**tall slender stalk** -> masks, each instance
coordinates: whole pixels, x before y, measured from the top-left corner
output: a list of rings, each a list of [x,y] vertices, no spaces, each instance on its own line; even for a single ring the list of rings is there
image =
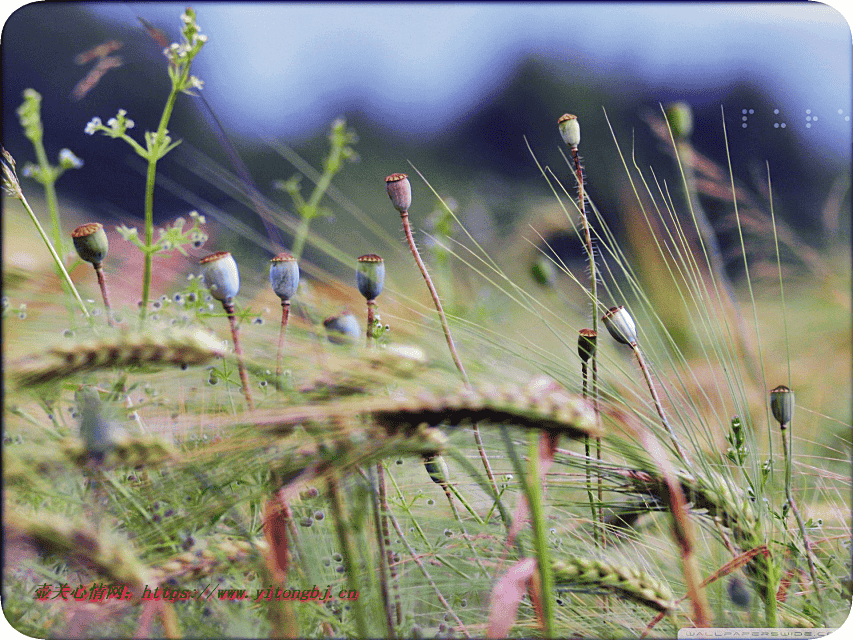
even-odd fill
[[[386,188],[393,205],[397,209],[401,216],[404,232],[411,251],[427,286],[438,314],[450,353],[455,365],[461,376],[466,387],[470,388],[470,382],[464,367],[459,357],[438,293],[420,256],[410,227],[408,210],[412,203],[411,188],[407,175],[402,173],[396,173],[386,177]],[[495,499],[498,499],[499,492],[490,463],[485,451],[478,424],[474,424],[472,428],[479,453],[494,493]]]
[[[59,272],[77,301],[85,317],[91,321],[91,317],[84,303],[72,281],[61,259],[24,195],[15,171],[15,162],[12,156],[4,148],[0,148],[3,156],[3,185],[8,194],[17,199],[22,203],[49,251]]]
[[[598,280],[595,257],[589,221],[586,212],[586,199],[584,189],[584,177],[578,151],[578,146],[580,142],[580,129],[577,117],[568,113],[558,118],[558,126],[565,143],[570,147],[578,186],[578,206],[584,231],[584,238],[590,273],[590,291],[592,306],[592,331],[597,337],[598,329]],[[591,396],[596,420],[599,420],[599,400],[597,354],[594,348],[590,355],[590,366],[592,374]],[[600,530],[600,539],[603,546],[605,543],[603,524],[603,479],[599,473],[598,482],[598,522],[603,526]],[[596,437],[596,456],[599,463],[602,457],[600,437]]]

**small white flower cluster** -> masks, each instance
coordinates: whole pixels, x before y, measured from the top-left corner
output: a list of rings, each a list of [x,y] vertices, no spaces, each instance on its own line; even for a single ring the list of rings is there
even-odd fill
[[[199,214],[197,211],[193,210],[194,211],[190,211],[188,215],[192,218],[197,219],[199,225],[202,225],[206,223],[206,219],[205,216]]]
[[[92,118],[87,124],[83,131],[87,134],[92,135],[98,131],[103,131],[112,137],[119,137],[123,135],[127,129],[132,129],[135,125],[134,121],[126,117],[127,111],[123,109],[119,109],[116,116],[109,119],[105,127],[100,118],[96,117]]]
[[[188,66],[201,48],[208,40],[207,36],[200,33],[200,29],[195,19],[195,12],[188,10],[180,17],[184,25],[182,29],[183,43],[173,43],[162,51],[173,66],[180,67]],[[192,88],[201,89],[201,81],[191,76],[185,88]]]
[[[94,117],[89,121],[84,129],[84,132],[89,135],[93,135],[99,128],[103,127],[102,120],[98,117]]]
[[[77,169],[81,168],[84,164],[83,160],[78,157],[69,149],[64,148],[59,151],[59,163],[61,168],[66,169],[72,168]]]

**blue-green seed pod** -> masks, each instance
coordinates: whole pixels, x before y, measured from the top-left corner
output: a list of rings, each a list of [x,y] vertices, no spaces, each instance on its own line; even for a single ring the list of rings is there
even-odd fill
[[[289,301],[296,293],[299,285],[300,275],[298,264],[294,256],[286,252],[282,252],[274,257],[271,261],[269,278],[272,287],[274,291],[282,301]]]
[[[580,142],[580,129],[578,120],[576,115],[566,113],[558,119],[558,125],[560,133],[564,141],[569,147],[576,148]]]
[[[622,306],[618,306],[610,309],[602,318],[605,325],[613,338],[619,343],[631,346],[636,345],[637,341],[637,337],[636,326],[629,312]]]
[[[780,385],[770,391],[770,404],[772,413],[775,419],[782,425],[786,425],[790,423],[793,417],[795,405],[795,396],[793,391],[784,385]]]
[[[384,260],[379,256],[375,254],[367,254],[358,258],[358,266],[356,275],[358,291],[369,301],[376,299],[383,290],[385,274],[385,269]]]
[[[75,392],[75,398],[80,415],[80,435],[84,442],[87,453],[91,458],[97,461],[102,460],[105,454],[112,450],[123,431],[107,417],[97,389],[91,386],[83,386]]]
[[[239,292],[240,282],[238,267],[230,252],[218,252],[201,259],[200,264],[206,266],[203,275],[205,284],[213,297],[222,302],[230,301]]]
[[[411,185],[406,174],[400,173],[395,173],[386,177],[386,189],[394,207],[401,213],[407,212],[411,205],[412,199]]]
[[[103,228],[103,225],[95,222],[82,225],[76,228],[72,233],[72,239],[76,250],[80,258],[95,265],[102,263],[108,252],[109,245],[107,236]]]
[[[355,315],[350,312],[346,312],[339,315],[327,317],[323,322],[329,341],[335,344],[350,344],[356,341],[360,337],[361,331],[359,323]]]

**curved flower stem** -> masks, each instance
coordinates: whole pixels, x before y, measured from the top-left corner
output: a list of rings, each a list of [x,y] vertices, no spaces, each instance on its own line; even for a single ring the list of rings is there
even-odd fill
[[[631,343],[631,347],[635,354],[640,368],[643,374],[652,397],[655,407],[663,425],[669,434],[680,459],[686,464],[690,465],[690,460],[674,432],[665,414],[658,395],[639,347],[636,343]]]
[[[246,398],[249,409],[254,409],[254,405],[250,390],[248,378],[244,363],[242,349],[240,344],[238,327],[236,322],[234,305],[232,301],[227,300],[222,303],[229,320],[235,351],[237,358],[238,369],[245,398]]]
[[[470,382],[466,372],[457,352],[443,308],[437,292],[417,249],[408,219],[408,211],[401,211],[401,217],[405,234],[412,253],[426,283],[439,316],[442,327],[453,361],[461,376],[466,387],[470,387]],[[497,486],[492,469],[484,448],[478,424],[473,424],[473,430],[478,450],[496,499],[500,495]]]

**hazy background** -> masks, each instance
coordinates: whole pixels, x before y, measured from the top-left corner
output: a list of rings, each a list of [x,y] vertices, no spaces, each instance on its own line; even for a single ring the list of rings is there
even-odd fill
[[[356,204],[394,232],[398,223],[384,193],[383,176],[416,165],[439,191],[453,196],[472,225],[481,224],[484,237],[499,236],[551,196],[525,144],[525,136],[541,162],[567,175],[555,121],[567,110],[580,116],[589,192],[609,218],[618,223],[625,178],[604,110],[626,155],[634,142],[638,161],[672,180],[671,163],[641,116],[672,100],[687,100],[696,110],[696,149],[725,165],[721,106],[724,110],[735,175],[752,187],[766,180],[764,161],[770,161],[777,214],[817,241],[816,223],[828,191],[850,171],[851,125],[851,32],[841,14],[821,4],[633,4],[583,3],[365,4],[193,3],[202,31],[211,38],[193,64],[193,73],[205,82],[204,94],[262,190],[288,209],[288,198],[271,185],[297,172],[267,144],[273,138],[294,146],[313,167],[321,166],[330,120],[342,114],[359,133],[361,162],[345,168],[335,184]],[[4,145],[22,162],[33,157],[14,115],[25,87],[42,92],[47,151],[52,159],[61,147],[69,147],[87,162],[83,169],[64,176],[57,184],[61,194],[115,219],[140,218],[144,183],[141,162],[123,142],[83,134],[84,125],[96,114],[105,121],[123,107],[136,122],[136,139],[156,127],[169,86],[161,50],[136,20],[141,15],[177,42],[184,3],[39,3],[20,8],[6,23],[3,34]],[[255,213],[195,174],[192,147],[232,169],[205,108],[196,97],[180,96],[169,130],[186,142],[157,166],[164,176],[263,231]],[[123,67],[112,70],[79,102],[70,101],[70,92],[92,65],[75,66],[74,55],[113,37],[122,41]],[[330,239],[345,236],[354,255],[371,250],[374,240],[362,229],[352,238],[344,214],[313,226]],[[154,201],[157,220],[167,220],[192,208],[181,198],[159,187]],[[434,206],[421,183],[415,180],[416,204],[424,214]]]

